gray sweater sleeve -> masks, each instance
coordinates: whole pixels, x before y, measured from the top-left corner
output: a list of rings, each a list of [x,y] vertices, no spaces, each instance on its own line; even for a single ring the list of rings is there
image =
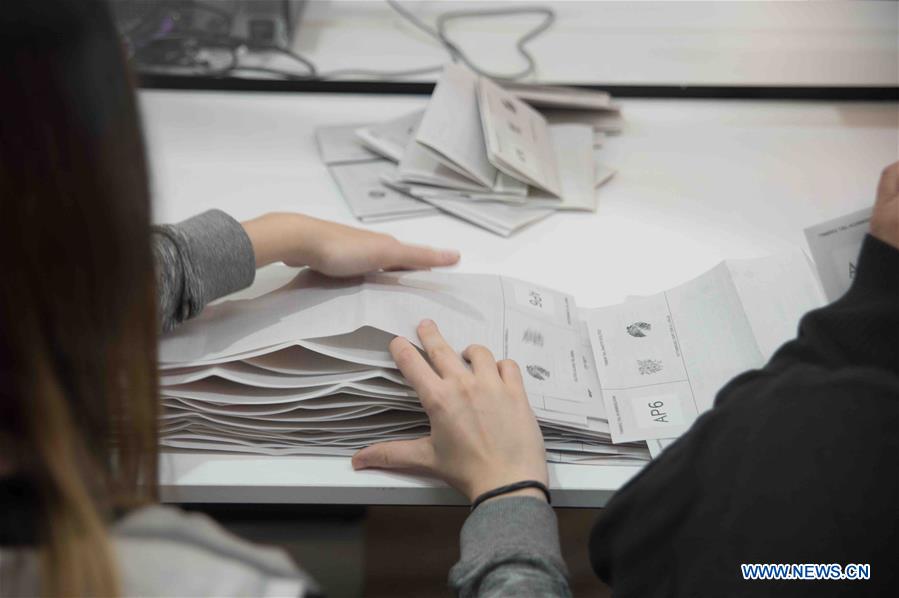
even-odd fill
[[[449,583],[459,596],[480,598],[507,596],[530,597],[567,597],[571,596],[567,580],[567,570],[561,555],[556,517],[551,507],[543,501],[532,497],[510,497],[491,501],[480,506],[468,517],[461,531],[461,558],[450,571]]]
[[[255,257],[252,245],[242,226],[235,220],[220,210],[210,210],[175,225],[156,226],[153,230],[153,247],[157,276],[158,309],[161,329],[166,332],[185,320],[198,315],[206,304],[215,299],[249,286],[255,278]]]

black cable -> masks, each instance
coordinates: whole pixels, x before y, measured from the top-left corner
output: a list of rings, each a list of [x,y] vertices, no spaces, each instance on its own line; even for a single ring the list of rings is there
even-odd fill
[[[551,27],[557,17],[550,7],[517,7],[447,12],[436,16],[436,27],[432,27],[410,12],[396,0],[386,0],[387,5],[405,20],[437,41],[448,53],[454,62],[461,62],[478,74],[500,80],[518,80],[536,72],[536,61],[527,48],[527,44]],[[195,63],[189,66],[206,69],[207,76],[223,77],[240,71],[266,73],[292,80],[323,80],[355,75],[362,75],[383,78],[399,78],[416,76],[442,71],[444,64],[396,70],[385,70],[349,67],[320,73],[313,61],[284,47],[260,43],[232,35],[233,16],[220,8],[192,0],[174,0],[160,3],[159,8],[166,7],[173,11],[201,10],[211,12],[224,20],[229,33],[218,33],[188,29],[154,39],[145,40],[139,47],[131,43],[134,59],[140,64],[139,52],[149,50],[153,45],[167,41],[183,40],[182,57],[188,57],[190,49],[185,45],[193,40],[201,45],[200,49],[223,48],[231,53],[231,62],[227,67],[215,70],[202,63]],[[470,57],[447,36],[447,23],[461,19],[502,17],[527,14],[544,15],[543,21],[516,40],[516,48],[527,64],[525,68],[510,74],[494,73],[478,67]],[[272,67],[240,65],[240,53],[242,49],[254,52],[271,52],[285,55],[303,66],[306,72],[298,73]],[[136,26],[129,28],[128,33],[133,33],[149,20],[146,15]],[[159,67],[159,62],[144,62],[146,67]],[[158,15],[158,9],[150,14]]]
[[[145,45],[144,50],[150,50],[153,43],[161,43],[173,41],[181,41],[185,50],[189,42],[196,42],[202,49],[221,48],[230,52],[231,60],[230,65],[222,69],[209,70],[206,74],[212,76],[223,77],[235,71],[254,71],[280,75],[291,80],[308,80],[317,78],[316,68],[313,62],[298,54],[282,47],[268,44],[263,44],[229,34],[215,34],[203,30],[181,30],[177,35],[171,35],[152,41]],[[296,61],[306,69],[307,73],[297,73],[275,68],[264,66],[241,65],[239,53],[243,49],[255,52],[269,52],[284,55]],[[155,63],[143,63],[151,66]],[[193,66],[202,67],[201,63]]]
[[[225,10],[213,5],[208,4],[197,0],[192,0],[183,7],[189,10],[201,9],[217,15],[225,20],[229,29],[233,24],[233,15]],[[183,4],[175,1],[173,4],[180,6]]]

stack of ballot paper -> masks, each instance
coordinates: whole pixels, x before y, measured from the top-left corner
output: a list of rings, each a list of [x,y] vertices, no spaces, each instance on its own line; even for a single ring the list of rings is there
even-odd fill
[[[416,394],[396,368],[387,347],[395,334],[417,342],[416,326],[425,316],[435,318],[448,341],[458,349],[473,343],[485,344],[499,358],[514,358],[521,364],[529,399],[542,428],[550,460],[573,463],[634,463],[649,459],[645,443],[613,444],[585,324],[573,299],[562,293],[499,276],[427,272],[374,274],[354,280],[333,280],[305,270],[288,284],[259,298],[229,301],[210,307],[199,317],[163,338],[160,355],[163,402],[162,443],[165,447],[277,454],[347,455],[376,441],[414,438],[428,434],[428,422]]]
[[[378,273],[350,280],[335,280],[304,270],[278,290],[250,299],[234,299],[209,307],[201,316],[162,338],[160,353],[163,396],[162,446],[173,448],[280,454],[346,455],[376,441],[416,438],[429,433],[428,422],[415,393],[396,368],[387,347],[396,334],[417,342],[416,327],[423,318],[435,319],[448,342],[458,351],[472,343],[487,346],[497,359],[514,359],[520,365],[528,397],[544,434],[548,460],[567,463],[604,464],[641,463],[659,452],[711,407],[718,390],[736,374],[762,366],[782,343],[794,337],[800,317],[826,300],[807,255],[797,250],[764,258],[725,261],[695,279],[656,295],[631,297],[619,305],[580,309],[569,295],[526,282],[495,275],[436,272]],[[807,230],[821,277],[839,293],[850,283],[826,279],[827,272],[851,270],[871,210]]]
[[[320,153],[355,216],[364,221],[425,215],[440,210],[505,237],[559,210],[596,211],[598,187],[611,179],[615,171],[596,161],[595,152],[606,134],[620,131],[620,112],[607,93],[546,86],[517,86],[505,88],[460,66],[448,65],[425,108],[382,123],[321,128],[317,132]]]

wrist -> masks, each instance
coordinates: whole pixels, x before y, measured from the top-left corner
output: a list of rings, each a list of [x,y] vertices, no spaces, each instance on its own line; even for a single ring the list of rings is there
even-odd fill
[[[494,473],[471,476],[480,482],[473,481],[467,488],[460,488],[471,503],[484,493],[489,492],[501,487],[524,481],[537,481],[549,487],[548,473],[545,462],[541,462],[538,466],[528,467],[529,471],[514,471],[510,468],[502,468],[496,467]],[[539,493],[539,489],[533,489]]]
[[[495,477],[491,483],[477,486],[466,493],[473,510],[479,505],[499,498],[515,496],[530,496],[540,498],[546,502],[550,502],[549,497],[548,481],[545,476],[525,475]]]
[[[895,233],[887,229],[887,227],[883,227],[875,226],[872,222],[870,233],[873,237],[899,251],[899,233]]]
[[[481,504],[486,504],[506,498],[519,497],[530,497],[538,499],[543,502],[547,502],[546,497],[542,491],[536,488],[522,488],[524,489],[517,490],[484,500]]]
[[[254,250],[256,264],[257,268],[279,261],[296,266],[307,265],[312,258],[306,246],[309,237],[304,231],[307,218],[300,214],[288,213],[267,213],[252,220],[241,223],[249,238]]]

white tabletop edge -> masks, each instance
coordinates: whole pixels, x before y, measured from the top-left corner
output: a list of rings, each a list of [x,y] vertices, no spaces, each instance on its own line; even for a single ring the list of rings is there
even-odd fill
[[[259,503],[401,505],[463,505],[468,503],[462,495],[438,480],[393,472],[352,470],[349,458],[318,456],[285,456],[274,459],[266,456],[192,452],[163,452],[160,456],[160,498],[165,503]],[[614,492],[640,471],[641,466],[607,465],[609,466],[548,463],[554,507],[603,507]]]

